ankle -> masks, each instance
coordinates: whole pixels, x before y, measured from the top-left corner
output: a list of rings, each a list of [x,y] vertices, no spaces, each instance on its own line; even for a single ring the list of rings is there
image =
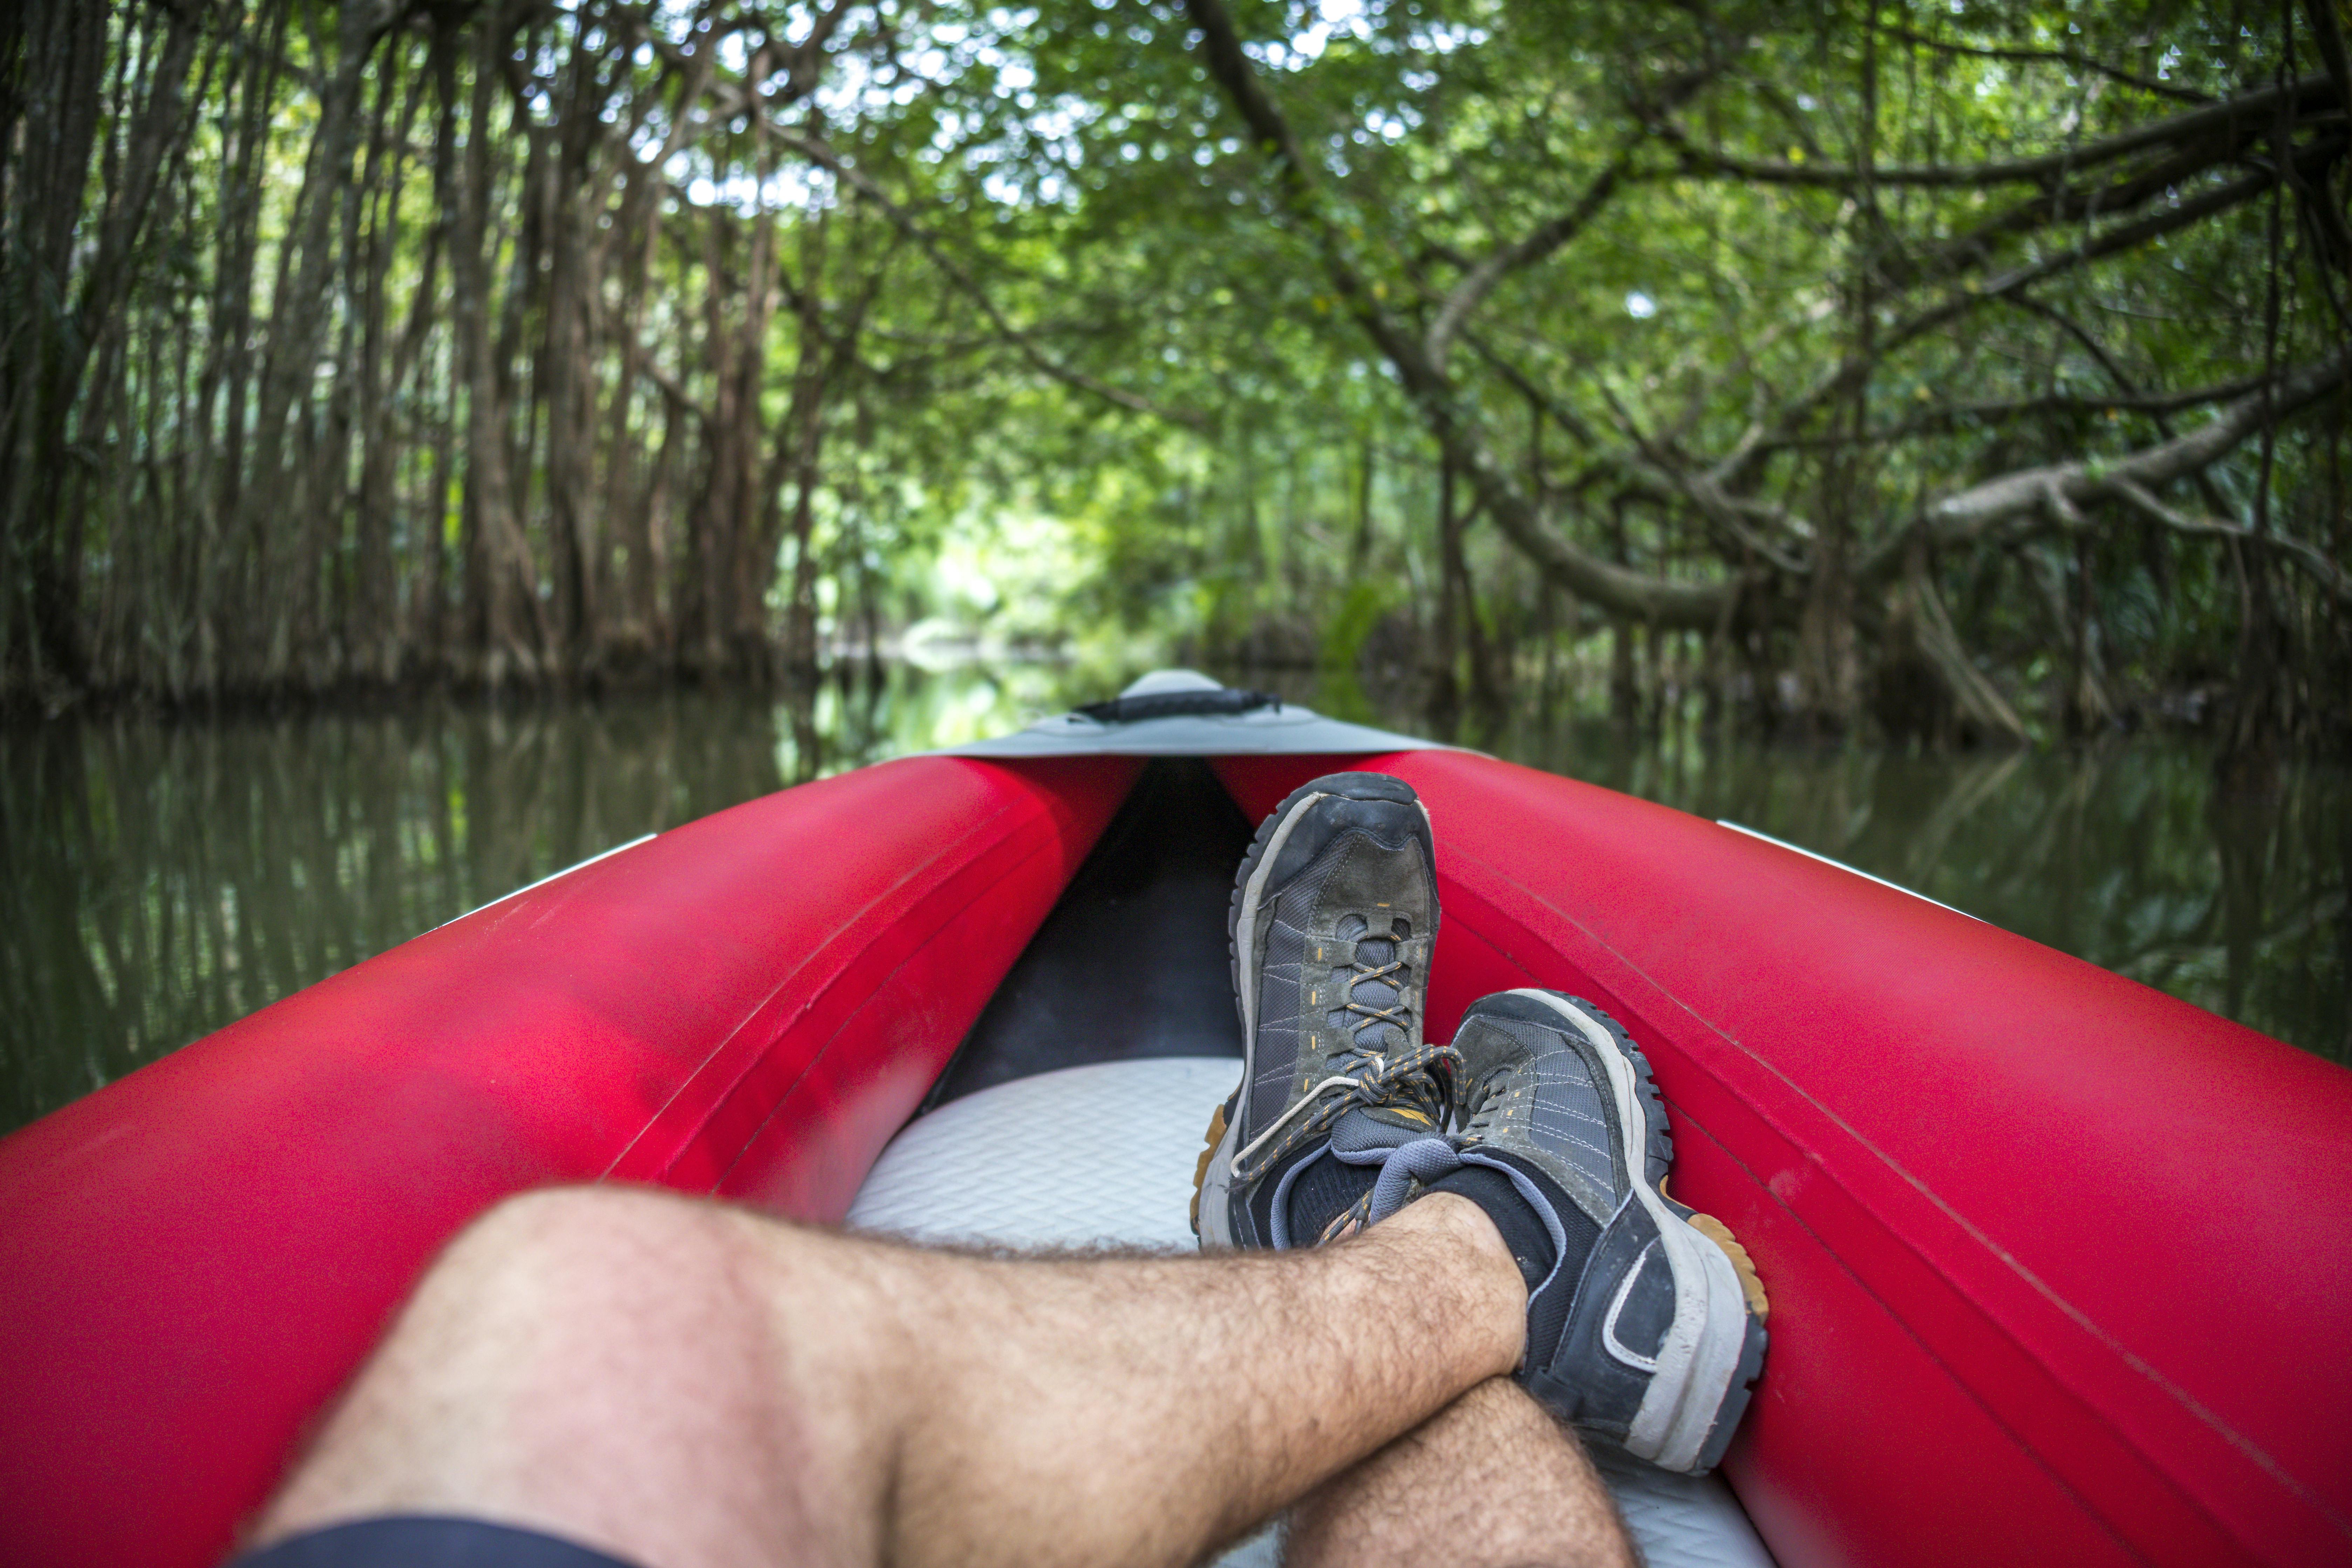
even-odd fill
[[[1506,1266],[1514,1282],[1518,1282],[1518,1268],[1499,1229],[1485,1209],[1469,1198],[1453,1192],[1430,1192],[1411,1204],[1386,1223],[1393,1227],[1414,1218],[1457,1236],[1480,1254],[1484,1263]],[[1524,1283],[1519,1284],[1524,1298]]]
[[[1387,1237],[1418,1247],[1434,1243],[1445,1249],[1444,1278],[1471,1298],[1463,1323],[1490,1327],[1501,1359],[1497,1372],[1514,1370],[1524,1352],[1528,1289],[1519,1267],[1496,1225],[1476,1203],[1454,1193],[1433,1192],[1418,1198],[1366,1234],[1369,1238]]]

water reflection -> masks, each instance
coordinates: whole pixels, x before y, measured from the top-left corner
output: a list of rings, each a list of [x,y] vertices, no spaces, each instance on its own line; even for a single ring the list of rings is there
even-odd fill
[[[2352,1061],[2352,920],[2347,920],[2347,869],[2352,869],[2352,773],[2338,763],[2288,763],[2259,791],[2228,795],[2216,788],[2210,753],[2197,744],[2152,737],[2056,752],[1934,755],[1707,744],[1694,735],[1671,742],[1631,743],[1599,724],[1509,735],[1501,748],[1520,761],[1766,831],[2340,1061]]]
[[[125,715],[0,731],[0,1128],[21,1123],[300,986],[598,851],[790,784],[910,751],[997,732],[1102,690],[1105,680],[1034,668],[928,677],[905,668],[777,697],[691,693],[556,705],[415,704],[368,714],[189,721]],[[1761,830],[1830,856],[2330,1056],[2351,1058],[2352,924],[2345,912],[2352,783],[2342,767],[2290,764],[2264,794],[2221,797],[2200,750],[2152,741],[2074,752],[1942,757],[1707,743],[1695,729],[1636,743],[1601,725],[1522,721],[1491,743],[1501,754]]]
[[[0,884],[8,906],[0,949],[0,1114],[9,1125],[32,1118],[251,1010],[603,847],[780,786],[776,731],[762,710],[688,699],[615,707],[463,709],[433,704],[375,715],[177,722],[127,717],[6,733],[0,773]]]

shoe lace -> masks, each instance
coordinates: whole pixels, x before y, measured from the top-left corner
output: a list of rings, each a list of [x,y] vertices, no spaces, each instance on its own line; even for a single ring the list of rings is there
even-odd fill
[[[1499,1068],[1489,1073],[1466,1093],[1460,1096],[1460,1103],[1465,1108],[1459,1136],[1465,1143],[1482,1142],[1498,1111],[1498,1079],[1504,1075]]]
[[[1233,1158],[1233,1173],[1236,1183],[1254,1182],[1292,1152],[1323,1137],[1342,1114],[1354,1108],[1409,1108],[1428,1118],[1433,1129],[1444,1125],[1448,1083],[1461,1058],[1454,1047],[1424,1044],[1402,1051],[1383,1052],[1360,1045],[1343,1050],[1333,1061],[1339,1069],[1319,1081]]]
[[[1391,1161],[1403,1161],[1402,1181],[1381,1180],[1328,1222],[1313,1245],[1326,1245],[1370,1226],[1418,1194],[1425,1182],[1463,1163],[1462,1155],[1483,1143],[1498,1112],[1502,1071],[1497,1068],[1465,1092],[1458,1082],[1453,1082],[1454,1102],[1463,1111],[1457,1131],[1399,1145],[1374,1162],[1359,1156],[1350,1163],[1380,1164],[1385,1178]],[[1458,1074],[1459,1055],[1453,1065]]]
[[[1410,1002],[1411,992],[1404,977],[1408,965],[1392,941],[1377,944],[1389,949],[1391,955],[1386,963],[1368,963],[1363,951],[1375,943],[1360,941],[1348,964],[1343,983],[1345,998],[1338,1013],[1354,1017],[1344,1025],[1353,1037],[1361,1042],[1368,1028],[1375,1040],[1381,1039],[1379,1026],[1393,1025],[1409,1039],[1412,1031],[1413,1011]],[[1386,1005],[1360,1000],[1359,992],[1367,983],[1383,983],[1394,999]]]

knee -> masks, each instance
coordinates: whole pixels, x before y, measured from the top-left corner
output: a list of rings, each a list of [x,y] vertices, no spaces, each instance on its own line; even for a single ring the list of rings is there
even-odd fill
[[[457,1292],[479,1310],[538,1316],[556,1308],[572,1323],[612,1313],[640,1322],[681,1300],[705,1300],[740,1270],[741,1242],[739,1219],[718,1206],[642,1189],[600,1186],[572,1186],[537,1190],[503,1199],[476,1219],[448,1247],[427,1274],[424,1293]]]
[[[533,1248],[600,1250],[617,1246],[639,1245],[698,1227],[704,1212],[716,1206],[657,1190],[628,1185],[575,1184],[538,1188],[502,1197],[475,1218],[459,1236],[456,1246],[508,1253]]]

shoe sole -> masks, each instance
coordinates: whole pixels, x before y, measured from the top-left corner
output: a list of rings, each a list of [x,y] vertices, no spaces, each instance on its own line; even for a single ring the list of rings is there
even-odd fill
[[[1235,1098],[1215,1112],[1205,1138],[1206,1147],[1197,1172],[1194,1197],[1194,1229],[1203,1247],[1234,1246],[1229,1206],[1232,1159],[1239,1143],[1242,1100],[1255,1082],[1260,946],[1257,919],[1270,870],[1295,827],[1315,803],[1338,792],[1322,787],[1329,774],[1295,789],[1259,826],[1237,871],[1228,915],[1229,968],[1241,1020],[1244,1044],[1243,1072]],[[1365,796],[1417,805],[1427,819],[1427,808],[1409,786],[1384,774],[1345,775],[1382,782],[1370,787],[1404,792],[1402,798],[1391,792]]]
[[[1747,1251],[1719,1222],[1668,1197],[1663,1187],[1672,1163],[1672,1140],[1660,1094],[1645,1056],[1614,1020],[1592,1004],[1559,992],[1528,988],[1506,993],[1540,1005],[1571,1025],[1608,1067],[1628,1172],[1639,1162],[1645,1178],[1633,1183],[1633,1198],[1649,1211],[1669,1261],[1677,1296],[1675,1317],[1625,1442],[1627,1451],[1666,1468],[1696,1475],[1712,1468],[1719,1460],[1749,1401],[1766,1349],[1768,1300]]]

